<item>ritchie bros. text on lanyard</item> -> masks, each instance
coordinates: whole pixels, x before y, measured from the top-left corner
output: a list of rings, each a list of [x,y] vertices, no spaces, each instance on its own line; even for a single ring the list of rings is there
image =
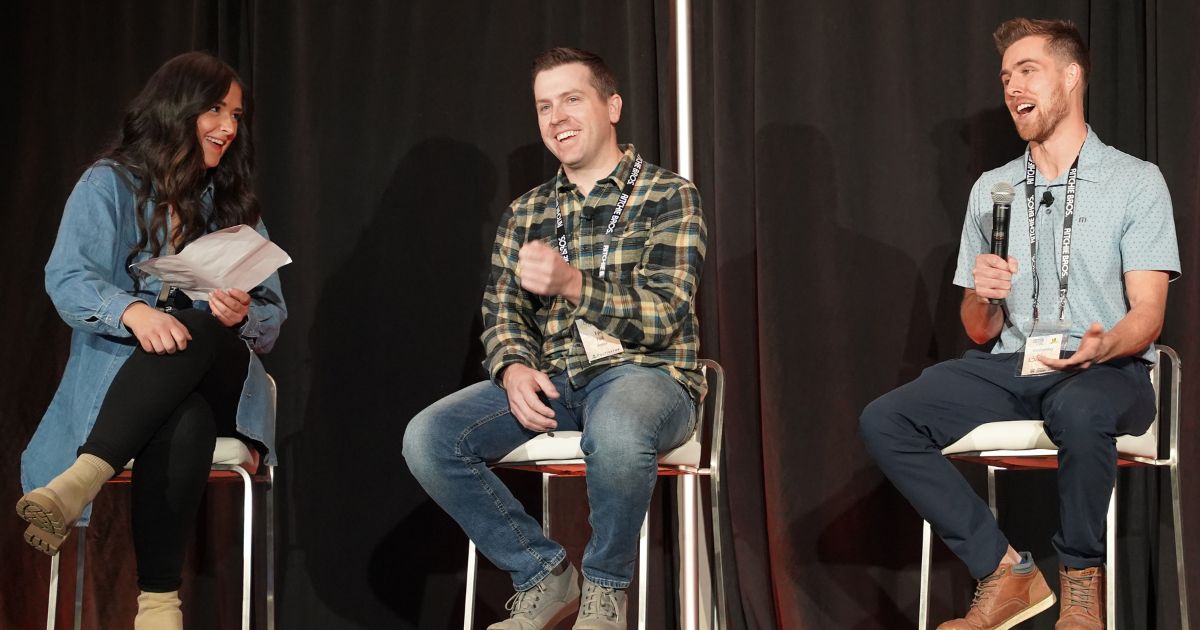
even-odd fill
[[[1079,160],[1078,154],[1068,172],[1064,205],[1063,231],[1061,241],[1061,252],[1058,271],[1059,279],[1059,298],[1058,321],[1064,318],[1068,287],[1071,252],[1070,252]],[[1033,318],[1035,322],[1039,320],[1039,305],[1038,300],[1040,288],[1037,272],[1037,240],[1036,229],[1037,203],[1035,197],[1036,166],[1032,159],[1031,153],[1027,153],[1025,185],[1027,213],[1029,228],[1029,240],[1031,252],[1031,265],[1034,274],[1033,303]]]
[[[643,160],[639,153],[635,159],[620,196],[615,206],[607,227],[597,276],[603,280],[612,241],[612,235],[619,220],[630,198],[635,184],[643,167]],[[559,206],[556,193],[553,198],[554,209],[556,214],[556,239],[558,250],[564,261],[570,264],[570,259],[564,222],[561,210]]]

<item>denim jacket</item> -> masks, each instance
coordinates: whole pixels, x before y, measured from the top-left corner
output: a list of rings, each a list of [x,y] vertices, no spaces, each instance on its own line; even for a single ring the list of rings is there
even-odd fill
[[[137,340],[121,321],[124,310],[137,300],[154,306],[161,284],[156,277],[143,277],[136,287],[126,268],[126,257],[138,240],[138,226],[135,214],[136,193],[116,170],[123,167],[104,159],[85,170],[66,203],[57,238],[45,270],[45,289],[62,319],[73,329],[68,362],[56,393],[22,457],[21,479],[24,492],[43,485],[70,465],[92,429],[107,390],[121,366],[137,347]],[[277,273],[250,292],[252,300],[247,319],[238,332],[252,351],[235,423],[240,433],[265,445],[269,450],[265,460],[274,465],[274,416],[267,375],[256,354],[271,350],[287,314]],[[203,191],[203,207],[211,208],[212,186]],[[152,254],[141,250],[133,262],[145,261]],[[266,237],[265,227],[259,222],[256,230]],[[199,301],[193,307],[207,309],[207,302]],[[151,204],[142,209],[148,219]]]

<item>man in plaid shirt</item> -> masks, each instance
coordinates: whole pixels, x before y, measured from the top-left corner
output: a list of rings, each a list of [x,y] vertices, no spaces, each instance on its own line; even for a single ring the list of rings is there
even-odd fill
[[[657,472],[657,455],[684,442],[694,429],[695,405],[705,387],[697,364],[698,332],[693,302],[705,253],[706,231],[695,186],[680,176],[642,160],[632,145],[618,146],[615,129],[623,106],[612,71],[597,55],[576,49],[556,48],[540,53],[533,63],[533,90],[542,141],[563,164],[555,177],[515,200],[502,218],[493,249],[490,278],[483,302],[485,365],[491,378],[438,401],[411,421],[404,437],[404,455],[413,473],[434,500],[455,518],[484,555],[511,574],[516,592],[506,606],[512,615],[489,629],[528,630],[550,627],[579,610],[576,629],[623,629],[640,525],[649,504]],[[486,465],[537,435],[555,431],[582,431],[593,533],[582,560],[583,583],[559,544],[545,537],[541,528]]]

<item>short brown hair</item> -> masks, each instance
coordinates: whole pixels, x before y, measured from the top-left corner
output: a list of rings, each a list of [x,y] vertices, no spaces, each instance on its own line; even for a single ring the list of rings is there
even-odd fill
[[[566,47],[556,47],[541,52],[534,58],[531,73],[531,82],[535,81],[537,76],[540,72],[552,69],[562,65],[573,63],[581,63],[590,69],[592,76],[592,84],[602,98],[607,99],[618,91],[617,79],[613,71],[601,57],[593,53],[581,49]]]
[[[1051,20],[1020,18],[1015,18],[1002,23],[993,34],[994,42],[1001,55],[1014,43],[1028,36],[1039,36],[1047,38],[1047,49],[1055,56],[1078,64],[1082,71],[1083,85],[1087,85],[1091,69],[1089,52],[1086,44],[1074,23],[1068,20]]]

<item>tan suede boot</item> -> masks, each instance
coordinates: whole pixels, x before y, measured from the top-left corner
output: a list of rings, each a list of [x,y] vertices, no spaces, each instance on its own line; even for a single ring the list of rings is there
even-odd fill
[[[17,514],[30,524],[24,535],[25,540],[33,547],[49,555],[56,554],[74,522],[78,519],[84,509],[95,497],[103,486],[116,472],[103,460],[93,455],[83,454],[68,469],[52,480],[44,487],[33,490],[23,496],[16,504]]]
[[[183,630],[183,616],[180,608],[181,602],[178,596],[178,591],[164,593],[142,592],[138,598],[138,612],[134,622],[134,630]]]

